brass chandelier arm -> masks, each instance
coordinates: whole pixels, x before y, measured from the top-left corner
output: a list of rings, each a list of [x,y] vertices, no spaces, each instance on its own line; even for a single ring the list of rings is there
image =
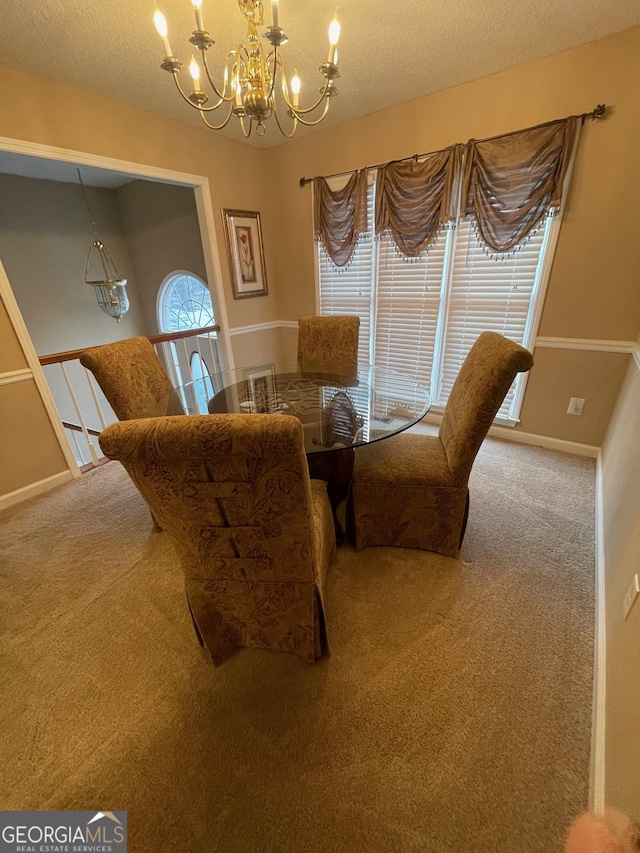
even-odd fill
[[[199,105],[191,101],[191,100],[184,92],[178,78],[178,71],[175,69],[172,73],[175,84],[181,97],[193,108],[197,109],[201,112],[212,112],[219,108],[224,101],[221,98],[216,104],[208,106]]]
[[[330,99],[328,95],[332,82],[329,77],[325,77],[325,82],[320,91],[320,96],[314,104],[306,108],[302,108],[293,104],[290,100],[288,94],[288,88],[284,66],[280,58],[278,62],[282,81],[282,92],[284,100],[288,108],[296,113],[299,119],[302,115],[306,115],[318,109],[324,98]],[[324,109],[324,115],[326,115],[327,109]],[[275,68],[274,70],[274,80],[275,78]]]
[[[307,126],[313,126],[317,125],[324,119],[327,114],[329,108],[330,102],[330,97],[327,93],[326,97],[326,101],[323,109],[321,113],[317,119],[313,120],[308,120],[303,118],[299,114],[297,110],[292,110],[294,116],[302,125]]]
[[[282,125],[276,110],[273,114],[276,121],[276,123],[281,133],[287,138],[292,139],[297,129],[298,119],[292,112],[288,113],[293,117],[293,123],[292,127],[291,132],[287,132]]]
[[[208,65],[206,55],[206,50],[202,50],[202,61],[206,76],[209,83],[216,95],[220,99],[220,103],[223,101],[230,102],[234,100],[235,94],[233,90],[229,95],[225,95],[225,87],[221,93],[218,89],[211,75]],[[237,56],[237,51],[234,50],[229,52],[225,61],[225,69],[227,72],[227,81],[229,78],[228,70],[229,68],[229,58],[233,56]]]
[[[204,123],[209,129],[218,130],[223,129],[227,125],[230,120],[233,114],[233,106],[229,103],[228,113],[224,120],[219,125],[215,125],[208,121],[208,120],[202,109],[199,110],[201,118]]]
[[[249,117],[249,129],[247,132],[245,125],[245,117],[239,114],[239,120],[242,133],[245,138],[250,138],[253,126],[253,118]]]

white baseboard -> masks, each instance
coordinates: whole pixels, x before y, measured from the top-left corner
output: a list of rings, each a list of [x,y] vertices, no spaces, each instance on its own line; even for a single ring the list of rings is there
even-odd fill
[[[0,496],[0,511],[28,499],[44,493],[55,487],[75,479],[74,475],[69,469],[65,471],[23,487],[7,494]]]
[[[597,458],[596,481],[595,555],[595,616],[592,727],[589,798],[590,808],[599,813],[604,812],[605,800],[605,743],[606,679],[606,628],[604,530],[602,460],[600,453]]]
[[[533,434],[500,426],[492,426],[488,432],[490,436],[510,441],[544,448],[586,457],[597,458],[600,451],[599,447],[542,435]],[[422,420],[428,423],[439,424],[442,418],[441,414],[430,412]]]
[[[497,426],[492,426],[489,431],[489,435],[498,438],[529,445],[539,446],[544,448],[586,457],[597,458],[600,451],[600,447],[542,435],[532,434]]]

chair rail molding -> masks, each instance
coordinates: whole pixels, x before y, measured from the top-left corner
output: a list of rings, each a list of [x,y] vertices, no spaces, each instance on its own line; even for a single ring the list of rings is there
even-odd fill
[[[33,371],[29,368],[22,369],[0,373],[0,386],[11,384],[31,379],[33,379]]]
[[[559,349],[566,349],[588,351],[594,351],[618,353],[627,353],[631,354],[640,349],[635,341],[624,341],[555,337],[549,337],[541,336],[536,338],[535,343],[535,347]]]
[[[280,320],[275,320],[262,323],[236,327],[229,329],[229,335],[232,336],[247,334],[283,328],[290,328],[298,330],[298,321]]]

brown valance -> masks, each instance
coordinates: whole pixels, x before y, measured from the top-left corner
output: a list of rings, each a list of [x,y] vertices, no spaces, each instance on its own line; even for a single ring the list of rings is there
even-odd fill
[[[352,257],[359,236],[368,231],[367,214],[367,170],[363,169],[354,173],[344,187],[339,190],[331,190],[326,180],[321,177],[314,178],[314,217],[315,239],[321,242],[334,264],[339,267],[344,267]]]
[[[471,215],[475,219],[479,236],[491,250],[500,253],[509,252],[521,244],[549,211],[560,206],[564,183],[581,124],[581,116],[575,116],[483,141],[470,140],[466,146],[461,208],[463,214]]]
[[[456,145],[430,155],[423,160],[400,161],[392,162],[378,169],[375,222],[376,234],[389,233],[401,253],[408,257],[416,257],[431,245],[443,225],[456,220],[461,162],[462,146]]]

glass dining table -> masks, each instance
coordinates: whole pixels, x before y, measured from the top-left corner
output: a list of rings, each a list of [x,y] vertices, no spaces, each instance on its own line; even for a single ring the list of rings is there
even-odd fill
[[[336,516],[336,507],[348,494],[354,462],[354,450],[361,446],[389,438],[416,424],[428,412],[431,402],[428,389],[413,377],[371,365],[361,365],[354,377],[318,372],[301,372],[296,364],[278,362],[237,369],[199,378],[175,389],[187,414],[248,413],[286,414],[295,416],[302,423],[305,449],[311,478],[326,480],[333,510],[338,543],[343,539],[342,528]]]

